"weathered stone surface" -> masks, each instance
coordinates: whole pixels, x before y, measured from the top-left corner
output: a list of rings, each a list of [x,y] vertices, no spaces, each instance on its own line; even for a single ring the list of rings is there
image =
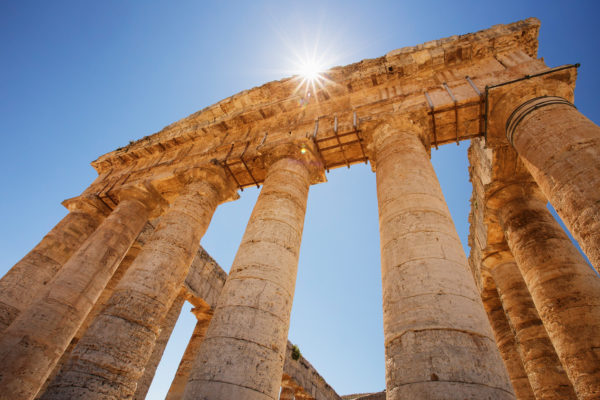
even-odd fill
[[[251,186],[264,180],[266,172],[262,146],[302,139],[315,130],[315,119],[320,119],[316,137],[321,148],[329,147],[322,155],[324,166],[331,169],[364,161],[365,157],[358,141],[345,145],[342,151],[331,129],[337,115],[339,134],[348,133],[340,141],[349,142],[357,138],[353,131],[353,113],[357,112],[358,137],[372,128],[371,121],[394,115],[404,118],[415,113],[423,113],[429,143],[440,144],[456,141],[457,132],[461,140],[481,135],[483,129],[480,96],[464,77],[468,75],[481,93],[488,86],[549,69],[536,57],[539,20],[530,19],[507,25],[497,25],[484,31],[447,38],[412,47],[395,50],[382,57],[331,69],[328,73],[328,83],[314,93],[310,102],[302,102],[302,94],[297,91],[298,77],[285,79],[241,92],[204,109],[126,147],[100,157],[92,165],[106,176],[88,189],[110,202],[111,193],[125,180],[133,182],[159,176],[167,178],[179,169],[213,160],[243,161],[230,167],[241,186]],[[442,85],[445,81],[461,107],[456,124],[453,102]],[[436,111],[435,133],[431,117],[425,113],[431,110],[423,91],[428,92]]]
[[[226,281],[227,275],[219,265],[201,248],[193,262],[185,282],[185,288],[188,293],[188,300],[197,307],[193,311],[199,321],[182,359],[177,372],[167,396],[168,400],[181,400],[194,361],[199,351],[199,346],[203,340],[205,333],[207,318],[212,318],[212,311],[205,311],[216,306],[216,300]],[[312,392],[315,400],[340,400],[339,396],[335,391],[306,359],[301,355],[298,360],[294,360],[291,355],[292,351],[292,345],[288,340],[283,371],[282,384],[291,384],[295,390],[300,389],[307,395]],[[215,303],[209,304],[203,300],[215,298]]]
[[[386,400],[386,395],[385,391],[377,393],[361,394],[346,395],[341,397],[344,400]]]
[[[490,260],[491,256],[484,262],[496,264],[488,266],[495,282],[505,312],[515,337],[517,349],[533,390],[537,398],[544,399],[577,399],[574,390],[562,366],[534,305],[526,285],[516,264],[511,256],[504,255],[497,257],[495,261]]]
[[[545,202],[535,197],[524,198],[520,197],[504,204],[499,211],[500,224],[504,228],[507,242],[530,292],[537,311],[579,398],[584,399],[594,399],[600,397],[600,358],[597,350],[600,346],[600,298],[600,280],[572,244],[545,206]]]
[[[311,400],[341,400],[339,396],[310,363],[301,355],[296,361],[292,356],[293,346],[289,341],[286,348],[285,361],[283,371],[284,373],[282,381],[282,385],[293,385],[296,389],[301,388],[303,393],[308,396]]]
[[[295,400],[294,391],[294,389],[290,387],[282,387],[281,390],[279,397],[279,400]]]
[[[525,371],[521,357],[517,349],[515,338],[507,319],[499,296],[495,288],[492,284],[488,284],[481,294],[482,300],[493,330],[497,345],[508,372],[517,400],[532,400],[536,399],[530,384],[529,379]]]
[[[600,268],[600,193],[597,189],[600,185],[600,128],[584,116],[572,105],[574,84],[576,77],[576,68],[568,68],[554,73],[508,85],[490,95],[490,136],[496,139],[487,142],[493,145],[513,145],[527,169],[585,252],[596,269]]]
[[[599,289],[594,289],[599,280],[567,238],[545,207],[546,200],[539,192],[533,179],[513,149],[508,146],[485,149],[482,142],[474,141],[469,151],[471,166],[471,175],[474,191],[472,202],[470,245],[472,249],[470,261],[475,275],[485,289],[491,271],[482,260],[508,250],[505,241],[511,234],[513,242],[508,241],[541,320],[579,398],[585,398],[598,389],[599,380],[595,375],[598,363],[593,349],[595,336],[590,332],[594,330]],[[503,214],[505,218],[512,215],[513,226],[506,233],[500,220]],[[574,368],[581,368],[582,372],[577,378],[569,371]],[[565,359],[565,351],[573,353]],[[580,315],[585,308],[585,318]],[[580,351],[582,357],[575,355]],[[526,207],[533,207],[529,212]]]
[[[184,284],[186,291],[191,295],[190,302],[196,306],[202,305],[195,302],[193,298],[198,298],[207,303],[214,309],[216,307],[218,299],[227,278],[227,274],[205,250],[201,247],[196,255]]]
[[[315,90],[307,104],[296,89],[297,77],[273,82],[233,96],[173,124],[158,133],[101,157],[92,164],[101,174],[80,198],[98,198],[109,207],[123,211],[127,202],[117,200],[125,185],[144,186],[151,180],[152,190],[172,203],[190,179],[203,172],[197,165],[224,165],[238,188],[273,180],[286,189],[285,196],[269,193],[269,207],[255,208],[257,223],[249,224],[220,307],[231,312],[217,314],[215,332],[225,332],[218,348],[203,353],[211,368],[196,375],[204,391],[217,398],[275,398],[280,386],[281,369],[295,277],[295,268],[308,186],[323,180],[322,171],[369,160],[377,172],[383,259],[386,348],[388,354],[388,398],[504,398],[513,397],[483,317],[478,293],[466,277],[464,255],[426,154],[432,146],[481,136],[486,127],[488,150],[475,138],[471,153],[474,186],[470,267],[482,295],[489,288],[491,271],[484,261],[488,255],[505,250],[503,226],[523,239],[541,226],[533,217],[520,219],[530,227],[507,225],[507,197],[493,195],[508,186],[529,198],[537,182],[596,264],[598,259],[599,149],[598,128],[565,103],[533,109],[510,134],[521,161],[506,140],[504,126],[514,108],[532,97],[550,95],[572,100],[576,69],[549,69],[537,55],[538,20],[530,20],[396,50],[381,58],[332,69],[323,88]],[[135,234],[123,226],[142,224],[151,214],[131,206],[129,219],[113,220],[115,231],[92,234],[99,242],[80,246],[99,221],[82,220],[60,224],[0,282],[0,329],[15,320],[0,344],[0,392],[30,399],[70,340],[77,341],[106,302],[113,318],[131,322],[125,330],[97,329],[97,341],[88,342],[89,349],[111,345],[106,338],[142,357],[123,368],[122,356],[98,356],[98,363],[112,370],[93,397],[100,398],[104,390],[128,397],[144,364],[142,348],[156,338],[158,326],[185,274],[177,267],[172,268],[166,255],[179,253],[175,245],[154,250],[163,267],[153,277],[165,284],[166,291],[123,283],[119,293],[110,294],[121,272],[101,291]],[[591,365],[599,347],[593,336],[598,295],[582,282],[584,274],[554,253],[527,255],[527,245],[517,251],[514,237],[509,243],[521,268],[533,270],[525,279],[541,317],[581,399],[596,396],[599,377]],[[222,281],[215,264],[200,254],[185,284],[193,304],[216,304]],[[298,161],[289,163],[285,177],[269,178],[271,165],[292,149],[315,157],[303,174]],[[383,121],[391,124],[399,120],[419,126],[419,139],[373,135]],[[83,251],[106,256],[96,277],[87,259],[78,258],[84,272],[63,273]],[[295,398],[312,398],[311,389],[302,387],[290,377]],[[57,296],[40,289],[56,272]],[[576,327],[590,341],[586,351],[572,335]],[[243,364],[255,365],[258,359],[265,368],[251,375]],[[493,324],[502,324],[497,307],[489,313]],[[228,360],[238,371],[216,371]],[[130,273],[143,281],[150,276],[151,267],[144,274]],[[91,278],[90,291],[81,299],[81,290]],[[83,319],[98,297],[102,297],[87,320]],[[87,372],[72,376],[74,382],[83,382]],[[40,304],[49,299],[55,301],[45,310]],[[535,263],[523,268],[519,257]],[[516,79],[520,80],[506,85],[482,89]],[[542,270],[547,262],[561,267]],[[576,289],[560,286],[568,280]],[[45,301],[31,297],[37,291]],[[554,236],[547,243],[562,242]],[[188,261],[196,254],[188,249]],[[112,243],[107,237],[124,239]],[[189,230],[184,224],[173,229]],[[34,304],[25,314],[25,304]],[[203,395],[194,388],[189,393]]]
[[[424,144],[419,137],[418,127],[413,124],[406,123],[397,127],[384,124],[373,136],[379,210],[381,244],[387,399],[422,398],[478,398],[513,399],[514,395],[472,278],[468,271],[464,253]]]
[[[98,299],[73,338],[64,352],[43,386],[38,393],[36,399],[46,392],[47,386],[51,383],[67,361],[73,349],[91,324],[104,307],[112,294],[115,288],[131,265],[154,230],[155,226],[151,222],[147,222],[142,230],[128,251],[102,292]]]
[[[197,181],[190,182],[161,219],[151,237],[115,289],[107,304],[75,347],[67,363],[45,392],[43,399],[65,398],[122,398],[131,397],[151,354],[160,329],[160,324],[177,295],[199,246],[200,240],[207,228],[218,203],[232,196],[233,188],[228,184],[224,171],[217,169],[208,173],[220,176],[216,184],[212,182],[212,175]]]
[[[181,398],[194,361],[207,328],[208,316],[212,316],[212,308],[216,307],[218,296],[226,281],[227,275],[215,261],[204,249],[200,247],[190,267],[183,289],[186,297],[195,307],[192,311],[197,317],[199,322],[183,357],[167,397],[170,400],[177,400]],[[305,393],[315,393],[314,400],[339,400],[339,396],[307,361],[301,356],[299,360],[291,360],[291,353],[292,345],[288,342],[284,367],[284,379],[294,383],[296,389],[301,390]],[[85,332],[84,325],[89,325],[88,321],[96,309],[101,310],[110,296],[107,292],[111,293],[122,276],[117,276],[120,269],[126,270],[135,256],[147,241],[154,230],[154,226],[147,223],[102,294],[91,312],[61,359],[66,361],[74,346]],[[152,379],[156,366],[153,362],[164,349],[160,344],[168,339],[173,322],[163,321],[161,326],[165,326],[169,329],[161,331],[157,344],[144,370],[144,375],[140,378],[136,391],[136,396],[141,396],[148,379]],[[175,302],[167,316],[171,315],[173,319],[179,307]],[[59,371],[55,370],[47,382],[51,382],[53,378]],[[208,304],[204,299],[214,299],[214,304]],[[44,395],[45,387],[38,394]],[[299,382],[310,389],[304,389]]]
[[[0,335],[9,326],[19,314],[35,301],[38,296],[43,292],[45,287],[66,262],[92,233],[110,212],[110,209],[94,196],[68,200],[63,203],[70,211],[28,254],[10,269],[0,281]]]
[[[513,143],[522,160],[546,196],[550,201],[573,235],[577,240],[595,268],[600,270],[600,189],[600,128],[572,107],[564,105],[554,105],[542,108],[528,115],[516,129]]]
[[[212,310],[208,307],[197,307],[192,310],[197,319],[196,326],[180,362],[177,370],[166,397],[166,400],[178,400],[182,398],[186,386],[195,360],[205,336],[213,314]]]
[[[144,400],[146,396],[164,352],[169,339],[181,312],[181,309],[185,300],[185,296],[181,293],[173,302],[169,310],[163,319],[160,326],[160,332],[156,340],[152,353],[145,366],[142,376],[138,379],[135,392],[133,396],[133,400]]]
[[[58,273],[43,295],[24,313],[19,316],[5,332],[0,341],[0,363],[3,367],[0,377],[0,392],[8,399],[29,399],[35,396],[56,364],[104,288],[131,244],[141,230],[147,220],[151,210],[156,207],[157,202],[153,195],[139,188],[132,188],[122,194],[123,199],[117,207],[79,248]]]
[[[234,398],[257,399],[276,399],[280,388],[296,275],[304,218],[314,156],[297,148],[293,152],[273,161],[247,227],[210,325],[185,391],[184,398],[230,399]]]

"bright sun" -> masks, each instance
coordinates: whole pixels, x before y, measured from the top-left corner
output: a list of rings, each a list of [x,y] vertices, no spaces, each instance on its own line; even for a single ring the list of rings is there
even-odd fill
[[[324,67],[318,63],[314,61],[306,61],[299,65],[298,74],[304,79],[309,82],[313,82],[321,78],[321,74],[324,70]]]
[[[331,66],[339,64],[340,56],[333,43],[328,38],[324,41],[321,37],[321,28],[297,34],[293,37],[288,37],[286,33],[282,34],[283,43],[287,49],[286,66],[283,72],[287,75],[294,75],[290,78],[296,85],[292,94],[297,98],[299,103],[303,106],[313,103],[317,103],[324,98],[329,98],[329,89],[337,85],[331,78],[336,75]]]
[[[294,72],[298,81],[295,93],[300,93],[302,99],[300,100],[301,104],[308,104],[313,97],[316,101],[315,93],[320,89],[325,88],[326,84],[330,82],[326,73],[327,69],[324,63],[319,62],[315,57],[307,57],[302,60],[298,60],[297,67]]]
[[[306,106],[310,103],[319,101],[318,93],[323,93],[321,97],[327,97],[328,86],[333,85],[330,75],[329,66],[333,64],[333,60],[329,51],[320,52],[316,44],[311,52],[306,46],[303,52],[297,50],[293,52],[293,59],[290,60],[294,67],[289,70],[294,76],[293,79],[297,84],[293,94],[299,96],[299,103]]]

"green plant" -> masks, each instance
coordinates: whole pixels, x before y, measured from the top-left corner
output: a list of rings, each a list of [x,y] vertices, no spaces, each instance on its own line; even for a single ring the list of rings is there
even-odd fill
[[[293,360],[297,360],[300,358],[301,354],[301,353],[298,346],[297,345],[293,345],[292,347],[292,351],[291,356]]]

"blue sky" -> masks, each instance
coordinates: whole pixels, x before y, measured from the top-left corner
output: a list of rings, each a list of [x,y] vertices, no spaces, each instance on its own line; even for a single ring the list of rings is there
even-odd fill
[[[595,1],[380,1],[224,2],[178,1],[30,2],[1,0],[0,5],[0,132],[2,138],[0,217],[0,276],[41,239],[67,212],[59,203],[82,192],[97,175],[88,164],[100,155],[156,131],[173,122],[237,92],[290,75],[295,68],[295,54],[314,49],[333,67],[380,56],[390,50],[535,16],[541,20],[539,55],[551,66],[580,62],[575,105],[594,122],[600,121],[600,113],[594,98],[600,91],[597,18],[598,8]],[[379,258],[379,239],[374,175],[368,166],[360,165],[331,171],[328,183],[311,187],[290,331],[292,341],[340,394],[381,390],[385,387]],[[467,141],[458,146],[448,144],[433,152],[433,161],[466,251],[470,189],[466,157]],[[220,206],[202,243],[226,271],[230,267],[258,192],[247,188],[239,201]],[[195,323],[187,307],[184,311],[148,398],[162,399]]]

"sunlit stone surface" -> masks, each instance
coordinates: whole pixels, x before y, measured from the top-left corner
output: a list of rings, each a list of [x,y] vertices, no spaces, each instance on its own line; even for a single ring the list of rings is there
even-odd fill
[[[236,94],[92,162],[99,176],[81,195],[64,203],[70,213],[0,281],[0,397],[9,399],[56,398],[142,398],[183,299],[191,302],[202,317],[168,398],[233,399],[341,399],[313,367],[286,342],[309,186],[325,181],[325,171],[368,161],[377,175],[381,239],[387,392],[346,397],[369,399],[423,398],[452,399],[571,398],[596,399],[600,396],[599,280],[545,209],[549,200],[597,269],[600,258],[600,129],[572,106],[576,66],[549,67],[537,56],[539,21],[530,19],[396,50],[379,58],[269,83]],[[467,262],[429,159],[431,148],[471,139],[470,172],[473,188],[469,258]],[[218,203],[235,200],[237,189],[264,184],[229,278],[198,245]]]

